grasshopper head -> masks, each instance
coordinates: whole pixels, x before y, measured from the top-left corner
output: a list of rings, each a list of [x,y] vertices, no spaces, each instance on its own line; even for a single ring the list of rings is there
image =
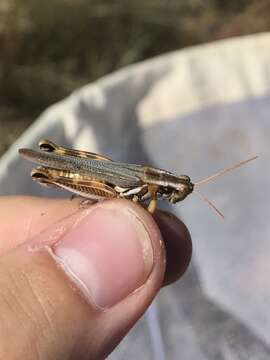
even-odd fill
[[[176,203],[183,200],[193,191],[194,187],[194,185],[189,177],[185,175],[183,175],[179,177],[179,182],[177,185],[176,189],[173,190],[169,198],[169,201],[173,203]]]

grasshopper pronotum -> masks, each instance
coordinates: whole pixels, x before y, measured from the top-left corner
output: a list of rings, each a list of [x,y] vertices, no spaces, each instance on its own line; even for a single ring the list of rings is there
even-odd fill
[[[204,200],[223,217],[223,215],[206,197],[199,193],[194,188],[242,165],[257,158],[257,156],[248,159],[196,183],[192,183],[190,177],[186,175],[177,176],[170,172],[160,169],[143,165],[115,162],[104,156],[89,152],[70,149],[59,146],[48,140],[41,140],[38,145],[41,151],[37,151],[30,149],[19,149],[19,152],[24,158],[42,165],[32,170],[31,175],[34,180],[45,186],[54,186],[65,189],[86,199],[98,201],[107,199],[118,198],[123,198],[132,200],[141,203],[148,203],[148,208],[149,212],[154,213],[158,199],[166,199],[172,203],[176,203],[185,199],[190,193],[194,192]]]

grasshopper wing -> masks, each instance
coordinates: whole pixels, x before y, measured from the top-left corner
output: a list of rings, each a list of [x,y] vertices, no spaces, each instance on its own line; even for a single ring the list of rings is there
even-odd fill
[[[48,152],[52,152],[61,155],[66,155],[83,158],[88,159],[92,159],[106,161],[113,161],[110,159],[102,155],[90,152],[78,150],[71,149],[60,146],[46,139],[44,139],[40,141],[38,145],[39,145],[40,150]]]

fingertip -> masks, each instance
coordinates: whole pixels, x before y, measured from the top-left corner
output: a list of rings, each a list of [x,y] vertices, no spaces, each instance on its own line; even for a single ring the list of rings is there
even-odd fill
[[[176,281],[184,274],[188,267],[191,260],[192,252],[192,242],[190,233],[185,224],[174,215],[168,212],[159,210],[155,213],[154,217],[160,229],[162,235],[166,250],[166,267],[163,285],[164,286],[168,285]]]

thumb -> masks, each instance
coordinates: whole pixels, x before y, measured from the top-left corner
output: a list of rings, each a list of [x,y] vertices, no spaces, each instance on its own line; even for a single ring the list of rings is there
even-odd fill
[[[160,232],[152,217],[142,208],[130,202],[121,200],[103,202],[80,211],[64,219],[30,241],[9,252],[0,258],[0,358],[53,359],[102,359],[112,351],[147,308],[161,286],[165,268],[165,257]]]

